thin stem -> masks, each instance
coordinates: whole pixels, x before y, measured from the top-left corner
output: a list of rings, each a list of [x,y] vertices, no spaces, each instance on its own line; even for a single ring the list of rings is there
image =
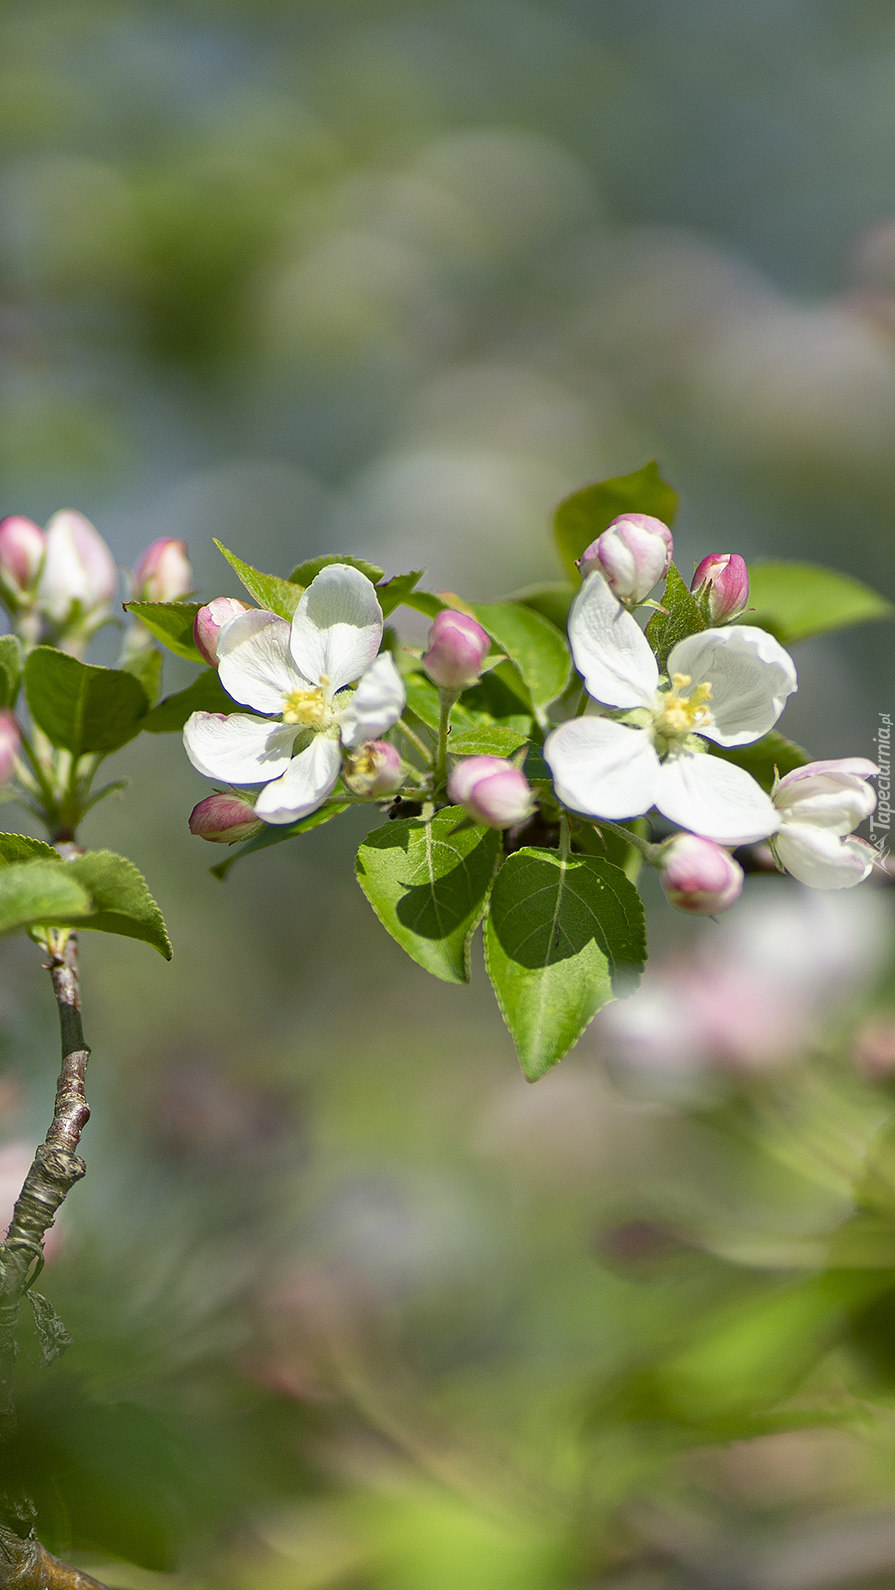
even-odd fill
[[[661,844],[654,844],[642,838],[630,829],[622,826],[604,818],[599,818],[594,826],[607,829],[638,850],[646,861],[653,866],[659,866],[661,854],[665,847]]]
[[[416,733],[401,719],[397,726],[402,735],[414,746],[423,758],[427,766],[432,766],[432,754],[430,750]]]
[[[90,1113],[85,1094],[85,1077],[89,1051],[85,1043],[81,1020],[76,934],[63,931],[49,933],[49,969],[59,1014],[62,1052],[62,1065],[56,1092],[53,1120],[43,1144],[39,1146],[17,1202],[6,1239],[0,1246],[0,1439],[12,1433],[16,1420],[13,1396],[13,1375],[16,1355],[15,1336],[21,1303],[33,1276],[31,1267],[42,1262],[44,1237],[69,1191],[85,1173],[86,1167],[76,1151]]]
[[[570,827],[567,813],[563,809],[560,812],[560,851],[561,859],[564,863],[568,858],[570,851],[571,842]]]
[[[457,691],[439,690],[440,708],[439,723],[433,777],[433,794],[437,795],[446,783],[447,747],[452,709],[457,699]]]

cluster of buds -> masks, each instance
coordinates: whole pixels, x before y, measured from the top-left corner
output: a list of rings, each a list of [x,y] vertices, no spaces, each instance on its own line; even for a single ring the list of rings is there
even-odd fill
[[[35,613],[59,634],[71,629],[89,635],[109,616],[117,587],[117,567],[109,548],[90,521],[74,510],[62,510],[52,517],[45,530],[22,516],[11,516],[0,522],[0,593],[5,604],[14,614]]]

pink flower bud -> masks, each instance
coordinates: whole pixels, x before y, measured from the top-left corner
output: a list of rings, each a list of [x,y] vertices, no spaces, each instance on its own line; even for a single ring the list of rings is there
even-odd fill
[[[596,570],[600,572],[620,602],[630,605],[640,603],[666,574],[673,555],[673,540],[669,528],[658,519],[648,515],[633,513],[617,517],[587,549],[577,563],[583,579]]]
[[[81,514],[71,510],[64,510],[54,515],[47,526],[45,558],[38,586],[38,606],[57,624],[64,625],[76,619],[87,620],[92,628],[109,612],[117,587],[117,568],[110,550],[93,525]]]
[[[152,543],[143,554],[134,571],[132,600],[163,603],[175,601],[187,594],[193,588],[193,574],[187,555],[185,543],[179,539],[163,538]]]
[[[1,710],[0,715],[0,785],[6,785],[13,776],[15,760],[21,745],[21,732],[13,712],[9,710]]]
[[[219,792],[205,798],[196,805],[189,818],[190,832],[211,842],[231,844],[251,837],[262,830],[265,825],[255,814],[254,806],[245,797]]]
[[[475,822],[496,829],[512,827],[526,820],[532,813],[535,803],[533,792],[522,772],[507,760],[492,756],[475,756],[460,761],[451,773],[448,783],[448,797],[453,804],[462,805]]]
[[[705,616],[711,624],[721,624],[730,621],[744,611],[748,603],[749,583],[747,567],[743,558],[736,554],[711,554],[704,558],[697,567],[690,589],[698,597]]]
[[[422,658],[423,665],[431,680],[442,689],[458,692],[477,681],[490,647],[490,639],[484,629],[471,617],[464,613],[446,608],[438,613],[428,633],[427,649]]]
[[[404,765],[398,751],[390,742],[379,740],[364,744],[347,759],[344,769],[344,783],[355,793],[374,797],[390,795],[403,784],[405,774]]]
[[[0,582],[11,590],[14,595],[23,595],[30,591],[37,579],[43,563],[46,547],[44,531],[30,520],[20,516],[10,516],[0,521]]]
[[[202,655],[211,666],[217,667],[217,644],[220,631],[232,618],[250,610],[250,605],[233,598],[221,597],[200,608],[194,620],[193,633],[195,644]]]
[[[715,915],[733,905],[741,893],[744,875],[740,866],[727,851],[712,841],[689,833],[680,833],[669,842],[662,857],[660,879],[670,902],[678,908],[691,913]]]

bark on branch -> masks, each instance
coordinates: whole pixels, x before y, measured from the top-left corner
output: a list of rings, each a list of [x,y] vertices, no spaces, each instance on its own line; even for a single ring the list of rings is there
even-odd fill
[[[43,1263],[43,1239],[69,1191],[87,1170],[76,1149],[90,1113],[85,1096],[85,1077],[89,1051],[85,1043],[81,1021],[76,934],[59,934],[58,948],[51,949],[48,965],[59,1012],[63,1062],[57,1086],[53,1120],[44,1143],[38,1147],[17,1203],[7,1237],[0,1247],[0,1441],[16,1427],[13,1382],[16,1353],[16,1335],[22,1298]]]
[[[32,1536],[24,1539],[0,1525],[0,1585],[3,1590],[105,1590],[98,1581],[64,1563],[52,1555]]]

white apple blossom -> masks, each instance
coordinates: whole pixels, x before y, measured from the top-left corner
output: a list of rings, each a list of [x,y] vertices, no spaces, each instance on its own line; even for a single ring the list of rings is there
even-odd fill
[[[351,750],[380,737],[399,719],[406,700],[403,683],[390,654],[378,654],[384,619],[372,584],[358,571],[343,563],[325,567],[302,594],[292,623],[258,608],[236,615],[220,629],[217,640],[219,676],[228,695],[267,717],[195,712],[184,726],[184,743],[190,760],[201,774],[236,785],[265,784],[254,807],[256,816],[274,825],[293,822],[315,810],[335,786],[341,767],[340,743]],[[346,688],[359,679],[356,691]]]
[[[768,795],[746,771],[725,760],[706,754],[705,738],[727,747],[749,744],[771,730],[798,681],[792,659],[768,633],[752,625],[709,629],[681,640],[668,655],[668,680],[660,680],[658,664],[644,632],[614,596],[600,574],[591,573],[573,603],[569,621],[569,638],[574,659],[592,698],[606,708],[625,709],[625,719],[588,715],[564,722],[548,736],[543,749],[561,802],[591,816],[620,820],[643,814],[654,806],[673,823],[726,846],[750,842],[775,832],[780,819]]]
[[[869,875],[877,854],[871,845],[852,836],[852,831],[874,810],[877,796],[866,780],[880,771],[874,763],[861,757],[809,763],[790,772],[776,784],[771,796],[779,818],[779,830],[770,842],[777,863],[801,882],[820,889],[839,889],[854,886]]]

